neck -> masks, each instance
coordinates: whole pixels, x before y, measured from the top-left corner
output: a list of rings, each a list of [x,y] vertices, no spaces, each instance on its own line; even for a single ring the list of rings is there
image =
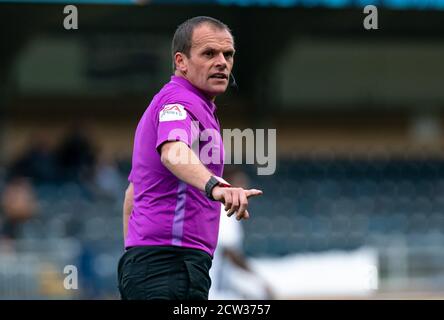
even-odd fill
[[[209,95],[204,91],[199,88],[191,81],[187,78],[186,74],[185,74],[178,70],[175,70],[174,75],[185,79],[190,82],[190,83],[204,94],[213,102],[215,101],[216,97],[216,96]]]

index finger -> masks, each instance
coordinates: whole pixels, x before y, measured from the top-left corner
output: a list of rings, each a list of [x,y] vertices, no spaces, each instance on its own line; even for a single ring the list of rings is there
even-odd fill
[[[260,190],[256,189],[248,189],[250,190],[245,190],[245,193],[247,197],[248,198],[252,196],[256,196],[261,195],[264,193]]]

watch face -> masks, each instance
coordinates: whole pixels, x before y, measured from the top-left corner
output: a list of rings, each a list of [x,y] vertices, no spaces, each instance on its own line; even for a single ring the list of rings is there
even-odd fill
[[[215,200],[212,195],[212,191],[215,186],[219,184],[219,181],[214,177],[216,176],[212,176],[207,183],[205,187],[205,191],[208,198],[212,200]]]
[[[215,186],[226,187],[231,187],[231,186],[228,182],[221,178],[216,176],[212,176],[207,183],[205,187],[205,192],[208,198],[212,200],[215,200],[212,195],[212,191]]]

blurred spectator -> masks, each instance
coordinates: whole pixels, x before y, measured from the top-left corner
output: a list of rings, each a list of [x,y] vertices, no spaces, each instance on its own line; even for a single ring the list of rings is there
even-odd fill
[[[53,182],[56,177],[55,162],[53,151],[46,136],[40,133],[34,135],[29,147],[17,160],[12,163],[9,172],[9,177],[27,177],[31,179],[34,184]]]
[[[32,186],[28,179],[21,177],[15,177],[7,183],[1,196],[1,206],[2,216],[1,214],[2,223],[0,235],[2,239],[15,239],[21,237],[22,226],[36,214],[37,208],[37,202],[33,187]]]
[[[95,184],[98,189],[97,191],[100,195],[113,200],[120,199],[121,197],[122,191],[125,187],[123,183],[124,181],[126,184],[126,179],[122,179],[122,176],[119,171],[116,161],[110,156],[105,154],[101,154],[97,163],[95,174]]]
[[[210,270],[210,275],[212,282],[209,294],[209,299],[213,300],[236,299],[274,299],[274,294],[270,287],[249,264],[247,258],[242,251],[243,233],[242,222],[236,220],[234,215],[230,217],[227,216],[222,204],[221,212],[218,241],[213,260],[212,267]],[[225,179],[234,186],[248,189],[249,185],[248,176],[243,172],[235,169],[229,168],[225,170]],[[254,297],[250,296],[248,292],[243,292],[241,286],[237,286],[235,282],[238,280],[233,277],[233,271],[237,269],[243,272],[248,280],[255,282],[255,287],[259,287],[261,292],[257,292]]]
[[[66,136],[59,147],[56,151],[56,157],[60,175],[62,182],[68,182],[87,183],[92,181],[94,174],[94,170],[96,159],[94,148],[89,137],[88,136],[85,128],[77,124]]]

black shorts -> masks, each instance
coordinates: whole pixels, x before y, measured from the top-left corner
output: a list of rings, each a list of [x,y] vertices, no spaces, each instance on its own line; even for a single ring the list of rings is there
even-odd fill
[[[208,300],[208,294],[211,283],[209,272],[212,264],[212,260],[211,256],[202,250],[172,246],[142,246],[129,248],[121,258],[118,265],[118,285],[122,300]]]

